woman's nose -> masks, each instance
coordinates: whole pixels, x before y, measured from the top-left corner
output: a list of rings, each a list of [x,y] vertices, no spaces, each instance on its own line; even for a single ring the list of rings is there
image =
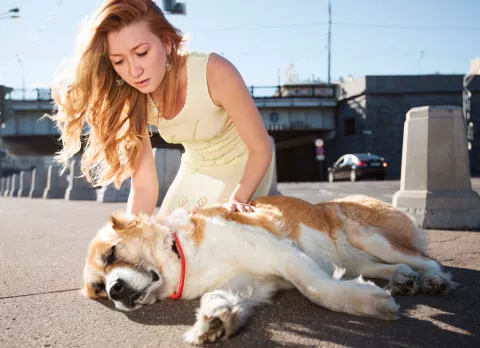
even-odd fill
[[[132,78],[136,78],[140,77],[143,72],[143,68],[138,64],[132,63],[130,67],[130,76],[131,74]]]

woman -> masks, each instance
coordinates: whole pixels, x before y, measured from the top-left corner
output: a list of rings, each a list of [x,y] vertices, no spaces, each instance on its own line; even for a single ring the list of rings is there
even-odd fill
[[[88,181],[96,185],[105,185],[115,181],[116,187],[131,176],[131,188],[127,210],[135,215],[141,212],[152,214],[157,201],[159,189],[147,123],[156,126],[164,140],[170,143],[182,143],[185,149],[178,174],[168,191],[160,210],[161,214],[168,214],[180,206],[185,208],[206,207],[221,203],[233,211],[247,212],[254,210],[248,203],[252,198],[267,194],[272,179],[273,164],[271,144],[259,113],[239,73],[231,63],[216,54],[181,54],[182,35],[166,19],[159,7],[152,0],[107,0],[95,13],[87,30],[79,36],[79,53],[67,91],[62,94],[61,83],[57,83],[53,91],[58,110],[54,117],[60,129],[63,148],[57,155],[57,159],[65,165],[67,160],[81,149],[81,135],[85,121],[89,127],[82,158],[82,171]]]

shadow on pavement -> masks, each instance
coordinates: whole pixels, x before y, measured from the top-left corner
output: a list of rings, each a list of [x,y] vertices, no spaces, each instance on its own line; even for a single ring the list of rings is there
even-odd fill
[[[396,297],[397,302],[401,305],[403,317],[396,321],[385,321],[369,318],[359,317],[333,312],[313,304],[295,290],[282,292],[275,297],[272,304],[259,308],[245,328],[227,342],[222,343],[222,347],[260,346],[265,347],[281,346],[286,347],[308,347],[317,346],[319,341],[357,347],[438,347],[479,346],[480,318],[480,271],[468,269],[450,267],[445,269],[453,274],[455,280],[461,284],[452,294],[443,296],[430,296]],[[131,320],[144,325],[193,325],[195,320],[195,311],[199,304],[199,300],[187,301],[177,301],[165,300],[148,307],[124,314]],[[100,301],[113,310],[113,304],[105,301]],[[375,281],[381,287],[385,282]]]

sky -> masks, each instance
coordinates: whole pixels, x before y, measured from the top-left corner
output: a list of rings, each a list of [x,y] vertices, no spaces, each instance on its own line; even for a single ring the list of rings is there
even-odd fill
[[[470,60],[480,55],[480,25],[477,20],[480,13],[480,0],[332,0],[331,81],[367,75],[444,74],[465,74],[469,68]],[[221,54],[236,66],[248,86],[273,86],[287,81],[288,75],[300,82],[313,79],[327,81],[328,65],[328,0],[185,0],[188,15],[166,15],[172,24],[190,36],[188,47],[190,51],[213,52]],[[99,6],[102,0],[0,0],[0,14],[18,6],[20,19],[0,20],[0,84],[21,89],[24,76],[26,88],[49,87],[59,63],[73,51],[76,32],[81,21]]]

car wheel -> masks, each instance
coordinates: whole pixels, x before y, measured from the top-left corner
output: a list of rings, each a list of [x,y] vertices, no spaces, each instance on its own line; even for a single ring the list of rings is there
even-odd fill
[[[350,173],[350,181],[353,182],[357,181],[357,176],[355,171],[353,169]]]
[[[331,183],[335,182],[334,181],[334,175],[331,171],[328,175],[328,181]]]

